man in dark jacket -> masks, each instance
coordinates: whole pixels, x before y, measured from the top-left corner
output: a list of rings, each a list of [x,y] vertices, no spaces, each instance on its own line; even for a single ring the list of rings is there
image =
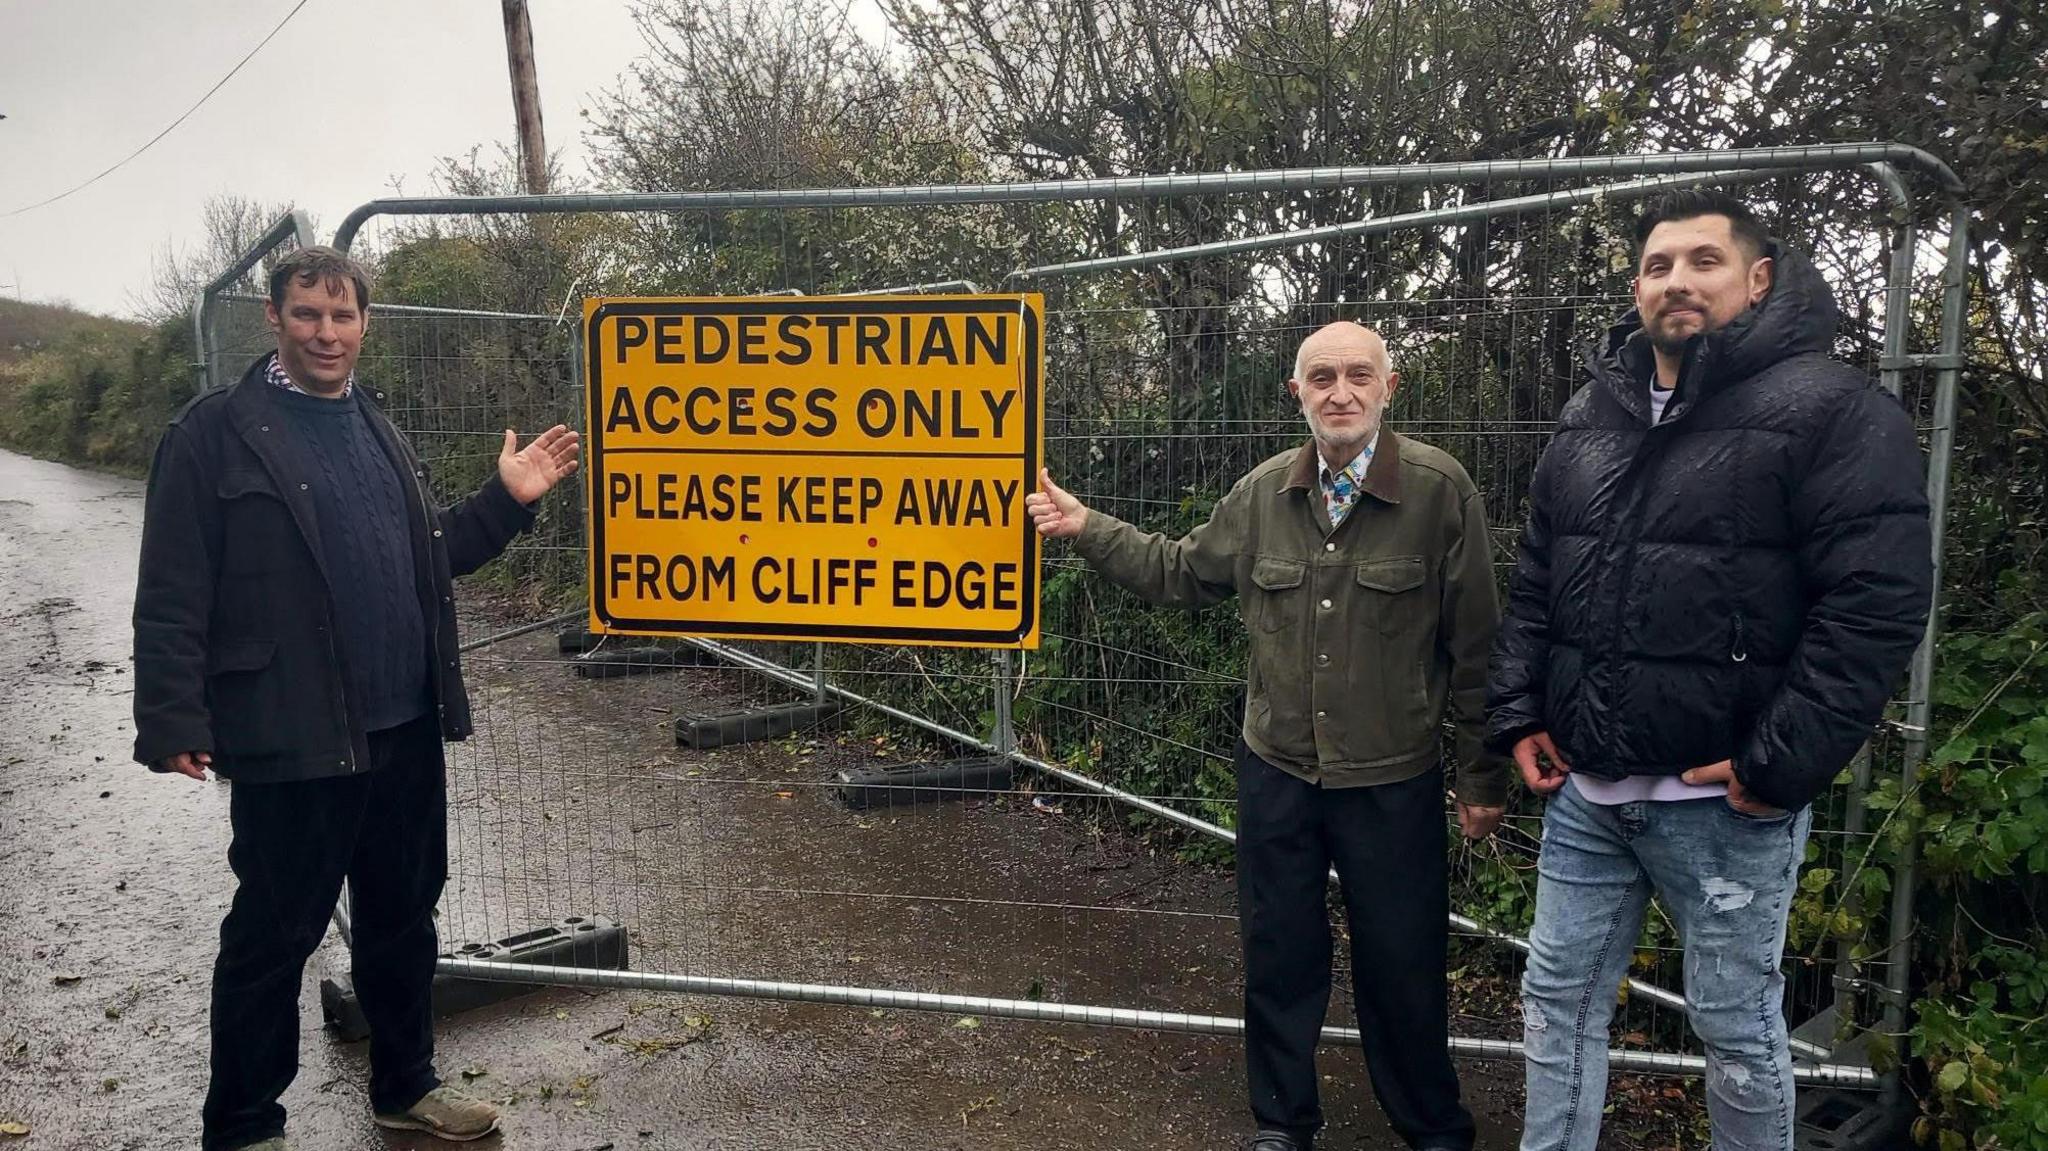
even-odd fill
[[[329,248],[306,248],[281,259],[270,275],[268,317],[278,344],[234,385],[198,396],[175,416],[158,446],[149,482],[135,613],[137,760],[157,771],[232,779],[230,865],[239,881],[213,974],[211,1083],[203,1111],[203,1148],[284,1148],[281,1094],[297,1073],[298,1007],[304,964],[323,936],[345,878],[351,891],[353,981],[372,1030],[370,1102],[378,1125],[471,1140],[495,1128],[496,1110],[441,1084],[433,1071],[430,990],[437,947],[432,915],[445,875],[445,796],[441,742],[470,734],[469,708],[460,673],[451,579],[484,565],[533,520],[530,505],[577,468],[578,436],[558,425],[521,450],[508,429],[495,474],[473,497],[445,510],[431,503],[425,469],[353,375],[367,321],[370,282],[360,266]]]
[[[1323,1122],[1314,1057],[1332,988],[1327,875],[1337,870],[1350,929],[1355,1009],[1374,1094],[1397,1135],[1422,1151],[1470,1151],[1476,1134],[1447,1051],[1448,866],[1444,849],[1444,717],[1450,713],[1458,733],[1454,783],[1458,823],[1470,840],[1491,834],[1505,810],[1506,760],[1482,751],[1486,662],[1499,617],[1482,495],[1451,455],[1384,427],[1381,417],[1400,380],[1381,336],[1353,322],[1327,324],[1301,343],[1288,389],[1300,405],[1312,439],[1257,466],[1218,501],[1208,520],[1178,540],[1137,529],[1061,490],[1046,473],[1026,504],[1041,535],[1067,539],[1104,576],[1154,603],[1194,607],[1236,597],[1249,635],[1245,712],[1237,754],[1236,856],[1245,984],[1247,1082],[1256,1131],[1249,1151],[1307,1151]]]
[[[1915,433],[1903,408],[1860,373],[1828,358],[1838,315],[1830,290],[1804,256],[1769,239],[1743,204],[1719,192],[1683,191],[1654,202],[1639,223],[1635,304],[1590,360],[1592,382],[1571,400],[1537,469],[1504,624],[1489,669],[1489,742],[1514,754],[1528,787],[1547,796],[1536,915],[1523,991],[1528,1080],[1524,1149],[1595,1148],[1604,1099],[1609,1018],[1652,891],[1684,939],[1688,1018],[1707,1050],[1709,1111],[1716,1148],[1792,1148],[1793,1082],[1779,966],[1812,803],[1868,737],[1924,629],[1932,588],[1929,518]]]

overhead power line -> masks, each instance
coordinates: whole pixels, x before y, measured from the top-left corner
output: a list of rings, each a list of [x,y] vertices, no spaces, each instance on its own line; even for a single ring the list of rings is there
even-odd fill
[[[79,184],[45,199],[7,212],[1,218],[10,218],[60,201],[94,184],[137,158],[179,126],[202,106],[230,80],[284,28],[311,0],[300,1],[243,57],[190,107],[148,141],[109,167]]]

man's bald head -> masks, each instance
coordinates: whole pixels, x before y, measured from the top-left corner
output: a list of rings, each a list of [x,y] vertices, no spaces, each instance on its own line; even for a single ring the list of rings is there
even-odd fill
[[[1340,352],[1344,349],[1370,348],[1377,357],[1378,367],[1382,375],[1391,375],[1393,370],[1390,353],[1384,340],[1374,329],[1353,321],[1346,320],[1333,322],[1318,329],[1305,338],[1298,349],[1292,378],[1297,382],[1304,379],[1312,355],[1325,352]]]
[[[1341,467],[1362,450],[1378,432],[1384,410],[1398,383],[1387,345],[1378,332],[1352,321],[1340,321],[1320,328],[1305,339],[1298,350],[1294,377],[1288,381],[1289,390],[1298,400],[1320,451],[1333,467]]]

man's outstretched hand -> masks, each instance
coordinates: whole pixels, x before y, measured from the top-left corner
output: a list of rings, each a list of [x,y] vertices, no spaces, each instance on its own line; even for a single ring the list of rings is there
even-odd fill
[[[1026,496],[1025,507],[1040,534],[1050,538],[1069,538],[1079,535],[1086,521],[1088,510],[1078,499],[1054,484],[1047,469],[1041,468],[1039,475],[1039,489]]]
[[[566,426],[558,424],[537,436],[523,449],[517,448],[517,433],[511,429],[506,429],[504,444],[498,459],[498,475],[507,490],[519,503],[528,504],[540,498],[559,482],[576,472],[579,463],[580,435]]]

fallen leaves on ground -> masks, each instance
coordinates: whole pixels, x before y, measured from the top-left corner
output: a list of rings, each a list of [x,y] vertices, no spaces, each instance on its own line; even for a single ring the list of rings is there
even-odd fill
[[[1068,1042],[1057,1037],[1053,1037],[1048,1041],[1052,1045],[1070,1053],[1075,1061],[1085,1061],[1094,1057],[1099,1053],[1096,1049],[1082,1047]]]
[[[603,1034],[601,1041],[627,1050],[644,1058],[652,1058],[698,1042],[706,1038],[713,1030],[713,1019],[697,1011],[672,1009],[669,1014],[681,1024],[681,1030],[650,1036],[630,1036],[623,1034],[623,1025]],[[639,1010],[629,1009],[630,1014],[638,1016],[650,1005],[639,1005]]]
[[[961,1114],[963,1129],[967,1127],[972,1116],[983,1110],[993,1106],[997,1101],[997,1096],[989,1095],[962,1110]]]

